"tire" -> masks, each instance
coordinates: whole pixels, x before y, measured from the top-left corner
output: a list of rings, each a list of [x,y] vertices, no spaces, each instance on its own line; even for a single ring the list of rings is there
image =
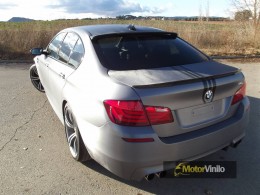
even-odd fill
[[[39,91],[43,93],[45,92],[44,88],[40,80],[38,72],[35,64],[31,66],[29,70],[30,75],[30,79],[34,87]]]
[[[90,160],[91,158],[85,146],[80,133],[79,130],[79,129],[74,116],[70,107],[67,103],[64,107],[64,122],[66,137],[67,141],[69,146],[70,152],[72,156],[76,161],[83,162]]]

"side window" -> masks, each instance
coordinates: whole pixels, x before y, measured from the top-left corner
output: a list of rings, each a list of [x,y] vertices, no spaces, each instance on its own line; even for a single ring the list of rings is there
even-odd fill
[[[55,58],[56,59],[58,59],[58,53],[60,46],[60,45],[64,38],[66,34],[67,33],[61,33],[57,35],[50,43],[47,49],[47,50],[49,54],[49,56],[51,56]]]
[[[59,60],[65,63],[68,63],[70,55],[73,50],[74,47],[78,39],[78,36],[76,34],[72,33],[68,33],[65,38],[63,42],[61,43],[61,47],[59,53]]]
[[[71,54],[69,61],[69,65],[71,65],[75,67],[76,69],[79,66],[84,56],[85,51],[84,48],[83,44],[81,40],[82,39],[78,39],[78,40],[74,48],[72,53]]]

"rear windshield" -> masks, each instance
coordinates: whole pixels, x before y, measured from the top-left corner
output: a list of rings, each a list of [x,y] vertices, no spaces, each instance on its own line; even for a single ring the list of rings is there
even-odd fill
[[[174,37],[170,35],[149,35],[145,35],[117,35],[106,37],[100,37],[94,40],[93,43],[100,61],[105,68],[112,70],[129,70],[148,69],[181,65],[198,63],[210,60],[206,56],[196,49],[181,39]]]

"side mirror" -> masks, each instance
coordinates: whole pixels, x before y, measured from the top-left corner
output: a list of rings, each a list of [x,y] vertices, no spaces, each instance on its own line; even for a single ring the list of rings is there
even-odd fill
[[[49,53],[42,48],[34,48],[30,50],[31,54],[36,56],[39,55],[43,54],[46,55]]]

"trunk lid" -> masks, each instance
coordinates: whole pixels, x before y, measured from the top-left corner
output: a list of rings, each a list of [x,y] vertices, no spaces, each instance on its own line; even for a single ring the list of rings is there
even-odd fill
[[[160,86],[160,84],[166,85],[167,84],[171,84],[186,81],[191,81],[197,80],[203,78],[220,77],[233,74],[239,71],[237,70],[239,69],[212,61],[207,62],[178,66],[169,67],[165,67],[152,69],[130,70],[122,71],[109,70],[108,74],[112,78],[126,85],[133,87],[153,87]]]
[[[144,105],[169,107],[171,109],[174,119],[173,123],[158,125],[153,125],[153,128],[159,137],[166,137],[180,134],[188,132],[211,125],[231,117],[234,113],[236,109],[231,109],[231,105],[232,97],[239,88],[239,87],[244,80],[243,74],[236,68],[212,61],[207,62],[178,66],[150,69],[119,71],[110,70],[108,73],[110,77],[116,81],[132,87],[136,92],[138,94]],[[205,99],[206,93],[210,90],[213,94],[213,98],[208,101]]]

